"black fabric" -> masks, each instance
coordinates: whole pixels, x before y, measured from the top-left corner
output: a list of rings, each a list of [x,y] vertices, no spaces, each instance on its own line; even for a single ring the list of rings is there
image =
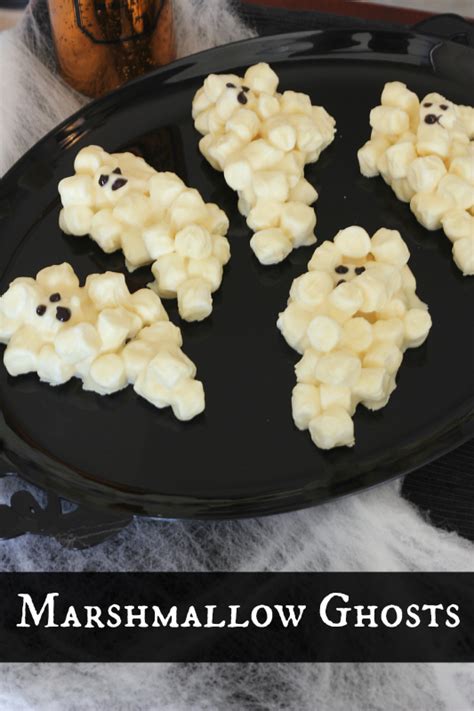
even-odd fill
[[[259,35],[270,35],[279,33],[305,30],[359,28],[364,29],[368,27],[390,30],[407,30],[406,24],[389,23],[379,20],[366,20],[361,18],[320,12],[290,10],[250,4],[241,1],[239,5],[241,15],[250,26],[254,28]],[[416,31],[453,40],[474,47],[474,24],[453,13],[440,14],[422,21],[413,27]]]
[[[405,497],[423,510],[431,523],[439,527],[454,531],[474,542],[474,439],[452,452],[411,474],[406,477],[403,483],[402,492]]]
[[[434,525],[452,531],[474,541],[474,439],[453,452],[407,476],[403,483],[402,492],[405,497],[419,507]],[[406,26],[363,19],[318,12],[285,10],[240,3],[240,10],[243,17],[260,35],[267,35],[293,31],[336,28],[360,27],[362,29],[369,27],[396,30],[406,29]],[[474,25],[455,14],[446,14],[432,17],[419,23],[413,28],[417,31],[446,38],[474,47]]]
[[[294,31],[326,29],[330,28],[337,29],[355,28],[359,27],[363,29],[368,27],[369,21],[359,18],[319,12],[290,10],[250,4],[242,2],[240,6],[241,14],[248,24],[255,29],[259,35],[269,35]],[[371,20],[369,25],[374,28],[387,29],[407,29],[401,24],[397,25]]]

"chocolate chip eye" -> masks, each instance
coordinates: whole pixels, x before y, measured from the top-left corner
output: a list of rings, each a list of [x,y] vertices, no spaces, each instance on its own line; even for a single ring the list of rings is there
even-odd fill
[[[427,102],[422,105],[427,108],[428,108],[432,106],[432,103],[431,102]]]
[[[227,82],[226,85],[227,88],[236,88],[235,84],[234,84],[231,82]]]
[[[335,268],[335,272],[338,274],[344,274],[348,272],[348,267],[347,267],[343,265],[340,265]]]
[[[429,124],[433,124],[437,122],[438,118],[435,114],[428,114],[425,118],[425,123]]]
[[[112,185],[111,189],[114,191],[122,187],[128,182],[127,179],[123,178],[117,178]]]
[[[107,175],[101,174],[98,180],[99,187],[100,186],[102,187],[106,185],[109,179],[109,176]]]
[[[37,306],[36,312],[38,316],[42,316],[46,313],[47,307],[44,305],[42,304]]]
[[[62,322],[67,322],[71,317],[71,312],[69,308],[65,307],[57,307],[56,312],[56,319]]]
[[[250,91],[250,88],[249,87],[244,85],[243,87],[242,85],[242,91],[244,91],[246,93]]]
[[[237,100],[242,104],[246,104],[248,101],[248,100],[244,92],[242,91],[241,90],[237,96]]]
[[[355,267],[355,273],[358,275],[362,274],[365,270],[365,266]]]
[[[122,172],[120,168],[121,167],[119,167],[115,168],[112,172],[113,174],[117,174],[121,175],[122,173]]]
[[[51,294],[49,298],[49,301],[53,303],[57,302],[61,300],[61,296],[59,292],[54,292],[56,293]]]
[[[440,107],[443,111],[449,110],[448,109],[449,107],[445,104],[441,104]]]

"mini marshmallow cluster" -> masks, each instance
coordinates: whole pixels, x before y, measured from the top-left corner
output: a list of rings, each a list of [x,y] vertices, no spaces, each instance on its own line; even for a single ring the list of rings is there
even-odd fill
[[[354,445],[354,430],[352,417],[359,402],[372,411],[384,407],[396,385],[396,376],[406,349],[422,345],[432,325],[427,307],[416,295],[416,281],[408,265],[409,251],[398,231],[381,228],[371,238],[362,227],[352,226],[338,232],[333,242],[327,241],[316,249],[308,265],[309,271],[293,281],[287,307],[279,316],[277,325],[289,345],[303,356],[295,368],[297,380],[292,396],[293,419],[300,430],[308,429],[315,444],[322,449]]]
[[[429,230],[442,229],[453,244],[453,259],[464,275],[474,275],[474,143],[474,108],[455,104],[436,93],[428,94],[422,101],[401,82],[389,82],[383,89],[380,105],[370,112],[371,138],[357,153],[363,176],[372,177],[380,174],[401,201],[407,202],[418,221]]]
[[[243,78],[233,75],[209,75],[193,99],[193,116],[196,128],[203,136],[199,144],[201,152],[214,168],[223,172],[227,184],[239,194],[238,208],[254,233],[250,243],[257,258],[264,265],[275,264],[286,258],[293,248],[315,243],[316,213],[310,206],[318,197],[317,192],[304,177],[304,164],[317,161],[322,150],[333,141],[335,133],[335,121],[321,106],[311,106],[310,96],[293,91],[277,92],[279,78],[267,63],[260,63],[248,68]]]
[[[170,172],[157,172],[141,158],[129,153],[109,154],[97,146],[88,146],[77,154],[74,165],[75,174],[60,181],[59,190],[63,207],[60,213],[59,224],[64,233],[78,236],[89,235],[107,254],[122,249],[129,271],[151,263],[156,282],[152,286],[162,298],[177,298],[180,316],[186,321],[201,321],[212,312],[212,294],[221,284],[224,266],[230,258],[230,248],[226,235],[229,223],[225,213],[214,203],[206,204],[197,190],[188,188],[178,176]]]
[[[158,295],[149,289],[141,289],[131,295],[122,274],[111,272],[89,275],[83,288],[69,263],[44,268],[35,278],[21,277],[15,279],[0,300],[0,342],[7,344],[3,359],[8,373],[13,376],[36,372],[41,380],[57,386],[75,377],[82,380],[83,388],[104,395],[121,390],[131,383],[137,393],[158,408],[170,406],[178,420],[189,420],[203,411],[205,406],[202,382],[195,380],[196,368],[181,350],[182,340],[180,330],[170,322]]]

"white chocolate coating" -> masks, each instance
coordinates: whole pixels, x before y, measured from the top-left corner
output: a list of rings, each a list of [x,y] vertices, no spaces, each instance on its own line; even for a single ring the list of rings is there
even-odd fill
[[[162,298],[177,298],[180,316],[186,321],[199,321],[209,316],[212,310],[212,294],[221,284],[224,266],[230,258],[230,248],[226,235],[229,224],[225,213],[214,203],[205,203],[197,190],[188,188],[178,176],[170,172],[157,172],[142,159],[130,153],[109,154],[97,146],[88,146],[77,154],[74,166],[76,174],[60,181],[59,190],[63,207],[59,219],[60,227],[65,233],[77,236],[89,235],[107,253],[122,249],[129,271],[150,263],[156,280],[152,286]]]
[[[279,316],[277,325],[288,344],[303,356],[295,367],[297,382],[292,395],[293,418],[298,429],[308,430],[315,444],[322,449],[355,445],[352,417],[359,402],[372,411],[384,407],[396,385],[396,376],[406,349],[421,346],[430,331],[431,321],[427,306],[416,297],[416,281],[408,266],[409,250],[398,231],[381,228],[371,238],[362,227],[352,226],[340,231],[331,242],[325,242],[316,249],[308,265],[308,271],[293,281],[287,307]]]
[[[138,394],[159,408],[170,406],[178,420],[189,420],[203,411],[205,406],[203,385],[195,379],[196,367],[181,350],[182,340],[180,330],[170,322],[158,295],[148,288],[130,294],[122,274],[111,272],[89,275],[83,288],[69,263],[43,268],[34,278],[22,277],[15,279],[0,300],[0,342],[7,344],[4,355],[4,363],[9,374],[15,376],[35,371],[41,380],[57,386],[75,377],[82,380],[83,388],[104,395],[119,391],[131,383]]]
[[[293,91],[277,92],[279,78],[267,63],[259,63],[248,68],[243,78],[235,75],[209,75],[193,99],[193,116],[196,128],[203,136],[199,144],[201,152],[215,169],[223,172],[227,184],[239,194],[238,209],[247,219],[247,223],[254,233],[250,243],[257,258],[264,265],[275,264],[285,259],[293,248],[315,243],[316,213],[310,206],[317,198],[317,193],[304,176],[304,166],[317,160],[321,152],[333,141],[335,133],[335,121],[322,107],[312,106],[309,96]]]
[[[390,82],[385,85],[380,104],[370,112],[371,138],[357,153],[362,174],[367,177],[379,175],[390,185],[399,199],[408,203],[417,220],[428,230],[442,229],[453,244],[453,259],[464,275],[474,275],[474,108],[455,104],[436,93],[429,94],[421,100],[401,82]]]

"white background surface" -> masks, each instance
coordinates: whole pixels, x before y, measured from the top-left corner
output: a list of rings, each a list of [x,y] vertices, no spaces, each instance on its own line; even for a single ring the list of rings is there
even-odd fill
[[[52,540],[31,536],[0,543],[0,571],[158,570],[169,571],[233,570],[238,571],[469,571],[473,569],[474,546],[457,535],[436,529],[399,495],[399,481],[311,510],[249,521],[213,523],[187,523],[138,520],[112,540],[87,551],[66,550]],[[111,709],[115,711],[255,710],[338,711],[468,711],[474,707],[474,673],[467,665],[394,664],[214,665],[12,664],[0,666],[0,711],[63,711]],[[0,34],[0,165],[2,172],[46,131],[75,109],[81,101],[27,51],[17,32]],[[250,35],[230,11],[226,0],[210,0],[202,7],[198,0],[175,0],[180,55]],[[0,480],[0,500],[7,501],[19,485],[15,477]],[[249,702],[241,701],[244,692]]]

